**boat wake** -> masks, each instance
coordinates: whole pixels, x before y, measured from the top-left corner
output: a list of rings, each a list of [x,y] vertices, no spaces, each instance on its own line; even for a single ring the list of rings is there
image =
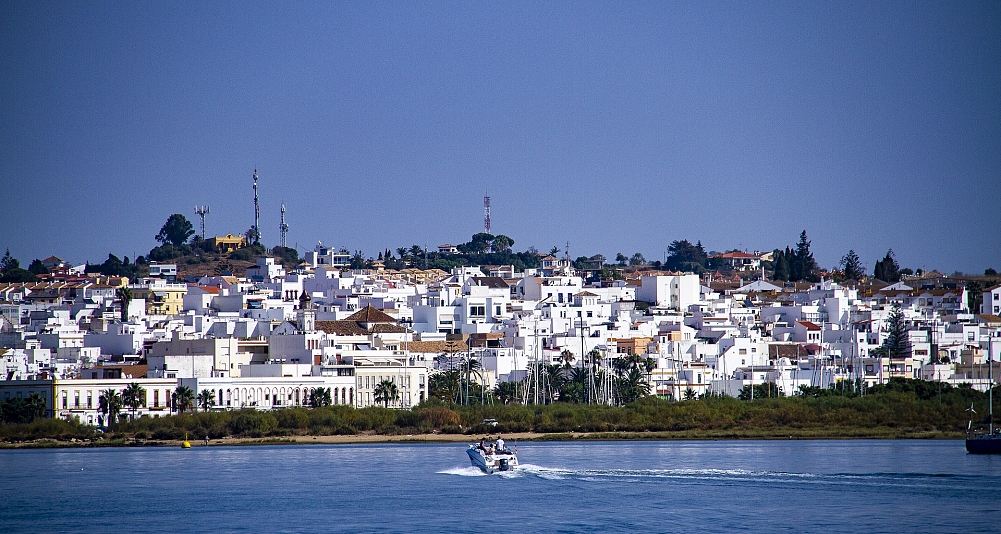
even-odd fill
[[[436,472],[440,474],[472,477],[483,476],[489,476],[477,467],[468,466],[466,467],[457,467]]]
[[[521,464],[516,470],[494,473],[495,476],[513,479],[527,477],[533,477],[546,480],[578,480],[582,481],[625,480],[638,481],[660,479],[672,479],[680,483],[744,483],[749,482],[766,483],[790,483],[828,485],[912,486],[941,485],[945,476],[940,474],[906,473],[846,473],[824,474],[732,469],[570,469],[545,467],[532,464]],[[466,476],[489,476],[474,466],[442,470],[439,474]],[[957,479],[956,484],[963,483]]]

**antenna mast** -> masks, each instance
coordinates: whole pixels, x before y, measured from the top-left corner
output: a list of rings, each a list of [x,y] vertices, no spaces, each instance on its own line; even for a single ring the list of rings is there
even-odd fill
[[[285,221],[285,215],[286,209],[284,203],[282,203],[281,206],[280,240],[281,248],[286,248],[286,238],[287,232],[289,228]]]
[[[491,230],[491,226],[490,207],[491,200],[489,196],[485,194],[483,203],[484,207],[484,232],[489,234]]]
[[[201,235],[203,242],[205,239],[205,217],[210,211],[208,206],[196,206],[194,210],[196,214],[200,217],[201,227]]]
[[[257,169],[255,169],[253,176],[254,183],[253,185],[254,193],[255,221],[253,228],[254,232],[253,238],[255,244],[259,244],[261,235],[259,228],[259,212],[260,214],[258,195],[258,178]]]
[[[490,201],[490,197],[485,193],[483,204],[484,206],[484,233],[489,234],[491,233]],[[488,243],[487,250],[488,253],[492,252],[492,247]]]

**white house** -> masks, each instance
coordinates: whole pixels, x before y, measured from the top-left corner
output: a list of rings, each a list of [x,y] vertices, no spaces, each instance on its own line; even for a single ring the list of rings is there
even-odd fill
[[[636,294],[636,299],[641,301],[650,303],[655,306],[669,308],[677,310],[687,310],[690,305],[698,303],[700,298],[700,291],[701,287],[699,277],[693,274],[685,274],[673,276],[642,276],[641,281],[641,286]]]

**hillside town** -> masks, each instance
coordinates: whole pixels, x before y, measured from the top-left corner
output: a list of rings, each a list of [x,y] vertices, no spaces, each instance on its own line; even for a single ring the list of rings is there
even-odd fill
[[[897,378],[921,379],[984,390],[990,388],[988,362],[1001,360],[1001,285],[985,286],[977,296],[966,283],[936,272],[905,275],[895,282],[821,272],[818,281],[770,280],[790,266],[772,253],[738,251],[713,254],[714,270],[675,271],[621,258],[620,265],[572,260],[567,252],[536,253],[538,266],[520,269],[512,265],[457,266],[448,272],[412,261],[420,251],[401,249],[394,269],[387,267],[391,254],[354,266],[351,253],[320,244],[290,264],[274,254],[256,254],[246,271],[180,275],[178,263],[148,262],[139,278],[108,275],[52,257],[43,260],[37,281],[0,283],[0,400],[29,399],[47,416],[104,426],[108,412],[101,395],[142,389],[127,416],[156,417],[199,406],[205,410],[270,409],[316,405],[318,395],[323,404],[409,408],[442,395],[435,381],[448,373],[465,381],[448,401],[544,403],[564,401],[619,404],[648,394],[675,401],[706,396],[798,395],[813,388],[861,390]],[[211,246],[229,255],[249,250],[246,236],[229,234],[210,238]],[[456,245],[442,244],[437,257],[461,253]],[[580,380],[580,388],[555,388],[554,382]]]

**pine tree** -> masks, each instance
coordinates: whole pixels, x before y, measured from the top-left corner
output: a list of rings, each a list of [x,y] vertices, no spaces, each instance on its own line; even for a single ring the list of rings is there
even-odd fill
[[[815,281],[818,268],[817,264],[810,249],[811,242],[807,240],[807,234],[805,230],[801,234],[795,253],[798,279],[801,280]]]
[[[908,332],[901,308],[898,304],[894,304],[887,318],[887,323],[886,327],[888,332],[881,349],[888,357],[909,357],[911,353],[911,346],[909,341]]]
[[[788,260],[783,250],[779,249],[775,249],[773,252],[773,266],[774,268],[773,279],[780,281],[788,281],[790,278],[790,268]]]
[[[874,278],[890,283],[895,283],[900,281],[900,269],[895,259],[892,249],[890,249],[884,258],[875,264],[874,269]]]
[[[797,282],[803,280],[803,273],[802,266],[797,255],[788,247],[786,247],[784,253],[786,259],[789,267],[789,281]]]
[[[860,280],[864,275],[864,270],[860,260],[860,259],[852,248],[841,260],[841,266],[843,270],[844,278],[847,280]]]

